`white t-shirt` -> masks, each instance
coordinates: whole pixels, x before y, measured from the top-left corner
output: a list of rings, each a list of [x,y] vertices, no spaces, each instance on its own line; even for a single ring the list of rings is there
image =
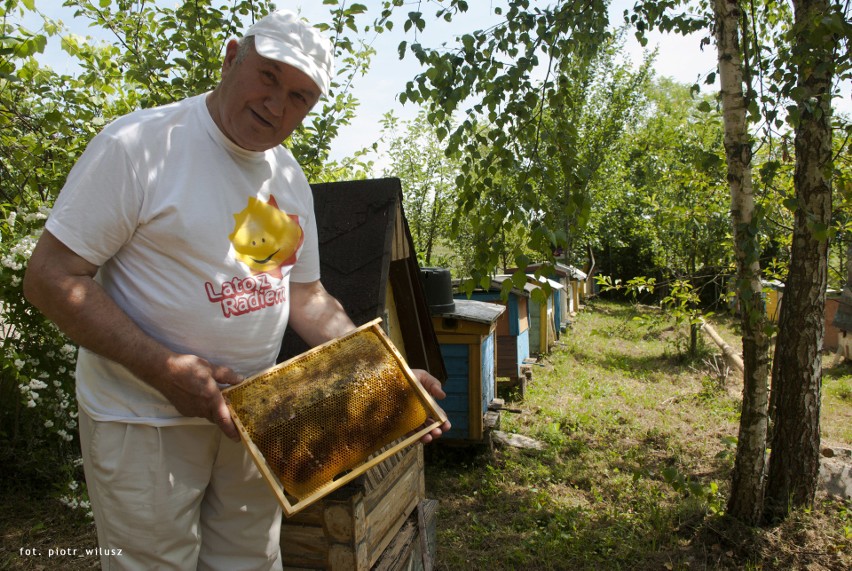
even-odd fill
[[[282,145],[265,152],[246,151],[228,140],[211,119],[203,95],[163,107],[139,111],[116,120],[95,137],[72,170],[45,227],[74,252],[100,268],[95,278],[123,310],[148,334],[176,352],[194,354],[248,376],[274,365],[289,315],[289,283],[319,280],[318,246],[311,190],[298,163]],[[183,417],[160,393],[131,374],[125,367],[82,348],[77,362],[77,395],[80,406],[95,420],[114,420],[159,425],[206,423],[204,419]]]

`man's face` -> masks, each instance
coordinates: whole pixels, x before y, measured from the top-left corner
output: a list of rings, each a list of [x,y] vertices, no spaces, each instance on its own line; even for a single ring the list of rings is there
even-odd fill
[[[238,43],[233,39],[228,45],[222,71],[222,80],[208,101],[208,107],[215,122],[227,137],[242,148],[254,151],[264,151],[280,144],[298,127],[320,97],[320,89],[305,73],[287,64],[262,57],[251,48],[242,62],[237,62]]]

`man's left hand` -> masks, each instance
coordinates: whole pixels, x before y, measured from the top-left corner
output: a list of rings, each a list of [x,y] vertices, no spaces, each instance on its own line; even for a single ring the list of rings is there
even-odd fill
[[[427,392],[434,398],[439,400],[445,398],[446,394],[443,389],[440,381],[433,376],[427,371],[419,369],[413,369],[412,372]],[[438,438],[451,429],[451,423],[447,419],[441,426],[437,427],[422,437],[421,442],[427,444]],[[429,419],[430,422],[435,419]]]

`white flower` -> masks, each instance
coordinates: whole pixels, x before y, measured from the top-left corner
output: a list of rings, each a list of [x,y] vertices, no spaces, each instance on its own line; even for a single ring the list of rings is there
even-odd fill
[[[47,420],[46,422],[45,420],[44,426],[47,428],[52,428],[54,425],[53,421],[49,420]]]
[[[37,212],[33,213],[29,213],[23,216],[26,222],[31,222],[39,220],[43,220],[47,218],[47,214],[43,212]]]
[[[16,368],[20,369],[24,367],[25,363],[23,360],[19,359],[15,359],[14,364]]]
[[[28,400],[28,401],[26,406],[29,408],[34,408],[36,405],[35,401],[32,399]]]

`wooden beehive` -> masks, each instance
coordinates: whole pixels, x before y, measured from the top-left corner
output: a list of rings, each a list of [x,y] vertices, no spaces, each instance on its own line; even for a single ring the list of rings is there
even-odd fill
[[[378,318],[339,338],[319,346],[222,392],[244,444],[288,516],[296,513],[412,444],[446,420],[446,416],[420,384],[380,327]],[[375,456],[376,451],[399,439],[397,443]]]
[[[433,315],[433,322],[448,373],[448,379],[443,388],[447,395],[442,404],[452,424],[452,429],[442,437],[442,441],[455,440],[483,442],[487,433],[485,419],[489,406],[496,396],[495,362],[496,358],[495,332],[497,319],[505,310],[504,306],[479,301],[459,299],[453,312]]]
[[[372,467],[359,477],[293,516],[283,519],[280,545],[285,570],[366,571],[378,566],[379,560],[387,558],[386,549],[398,539],[398,534],[406,520],[410,518],[419,504],[425,500],[425,486],[423,445],[418,443]]]
[[[503,284],[512,279],[510,275],[499,275],[494,277],[488,290],[477,289],[472,292],[471,299],[505,306],[506,311],[498,317],[496,330],[497,340],[497,351],[496,376],[500,378],[508,378],[513,385],[520,384],[525,375],[525,364],[530,357],[529,331],[530,327],[529,306],[531,292],[537,287],[527,282],[522,289],[511,287],[506,298],[502,297]],[[456,294],[457,299],[467,298],[465,294]]]

